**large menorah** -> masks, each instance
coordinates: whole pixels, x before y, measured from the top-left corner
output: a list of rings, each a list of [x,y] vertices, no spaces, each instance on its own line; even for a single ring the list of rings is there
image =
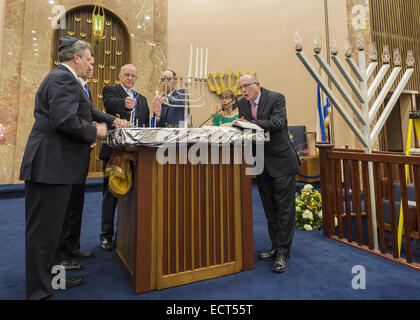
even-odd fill
[[[378,65],[378,52],[373,44],[370,56],[370,64],[366,68],[366,60],[364,44],[362,39],[358,38],[358,66],[352,57],[352,49],[350,43],[346,42],[346,61],[359,83],[356,82],[338,54],[338,46],[334,39],[331,44],[331,58],[349,86],[353,94],[357,99],[359,104],[354,101],[352,94],[348,91],[321,54],[321,46],[319,41],[315,41],[314,57],[336,88],[362,125],[362,131],[358,126],[320,74],[303,52],[302,42],[297,32],[295,38],[295,49],[297,55],[306,68],[328,97],[330,101],[362,144],[366,153],[372,153],[372,146],[404,89],[414,70],[414,59],[411,49],[407,55],[407,69],[376,123],[374,121],[382,104],[401,70],[401,57],[398,49],[394,49],[394,68],[375,100],[373,99],[378,88],[390,67],[390,55],[388,47],[384,46],[382,58],[383,64],[369,87],[368,82]],[[370,161],[368,165],[372,219],[374,248],[378,250],[378,240],[376,218],[376,211],[373,178],[373,166]]]
[[[191,125],[190,107],[202,107],[206,104],[207,86],[207,75],[208,49],[206,51],[205,61],[203,65],[203,48],[200,49],[201,53],[200,62],[200,70],[199,67],[199,48],[196,48],[195,63],[195,73],[193,77],[192,72],[193,50],[193,46],[191,43],[190,51],[188,77],[180,76],[176,76],[174,79],[174,90],[172,94],[166,95],[166,100],[165,104],[171,107],[185,107],[184,123],[184,127],[187,128]]]

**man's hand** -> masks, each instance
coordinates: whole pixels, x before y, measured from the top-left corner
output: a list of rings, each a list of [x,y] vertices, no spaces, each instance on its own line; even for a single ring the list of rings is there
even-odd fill
[[[136,101],[137,100],[132,97],[127,97],[125,100],[125,107],[129,109],[133,109]]]
[[[105,138],[107,133],[107,127],[106,123],[100,123],[92,122],[92,124],[96,127],[97,131],[97,138]]]
[[[116,118],[113,123],[112,125],[117,128],[126,128],[128,124],[128,121],[124,119]]]
[[[96,147],[96,143],[92,143],[90,146],[91,151],[92,150]]]
[[[243,117],[239,118],[237,118],[238,121],[249,122],[251,122],[247,120]]]
[[[161,114],[162,105],[165,101],[165,98],[162,96],[156,95],[153,99],[153,111],[156,115],[156,116],[160,118]]]

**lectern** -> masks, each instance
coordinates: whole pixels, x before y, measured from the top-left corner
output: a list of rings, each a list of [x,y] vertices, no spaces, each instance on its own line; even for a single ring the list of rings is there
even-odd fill
[[[116,257],[132,286],[137,294],[156,289],[161,289],[240,272],[254,268],[253,230],[252,215],[252,186],[251,175],[245,174],[249,165],[244,162],[244,147],[246,141],[267,138],[258,136],[255,132],[246,134],[235,128],[208,128],[172,129],[132,128],[113,130],[108,135],[107,142],[115,149],[136,153],[136,161],[133,167],[133,186],[129,192],[126,200],[119,200],[116,242]]]

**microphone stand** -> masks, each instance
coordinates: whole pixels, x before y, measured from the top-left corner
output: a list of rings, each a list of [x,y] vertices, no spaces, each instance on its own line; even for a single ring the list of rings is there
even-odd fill
[[[219,110],[215,113],[213,114],[200,125],[199,128],[200,128],[208,121],[216,115],[220,114],[221,112],[225,110],[226,109],[222,106],[220,110]]]

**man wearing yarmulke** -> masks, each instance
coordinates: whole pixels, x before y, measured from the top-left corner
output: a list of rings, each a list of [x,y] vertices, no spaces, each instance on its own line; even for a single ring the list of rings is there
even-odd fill
[[[57,262],[56,256],[63,234],[64,223],[73,185],[83,183],[88,171],[90,147],[97,137],[102,138],[106,136],[107,126],[116,125],[115,117],[104,114],[96,114],[99,123],[92,123],[94,110],[77,77],[85,77],[90,65],[91,54],[90,46],[87,42],[70,37],[62,37],[59,42],[58,57],[62,63],[50,72],[42,82],[35,97],[34,124],[28,139],[21,165],[20,179],[25,181],[25,202],[26,224],[25,239],[26,299],[53,299],[54,295],[51,272]],[[65,282],[66,288],[83,283],[83,277],[67,277]]]

